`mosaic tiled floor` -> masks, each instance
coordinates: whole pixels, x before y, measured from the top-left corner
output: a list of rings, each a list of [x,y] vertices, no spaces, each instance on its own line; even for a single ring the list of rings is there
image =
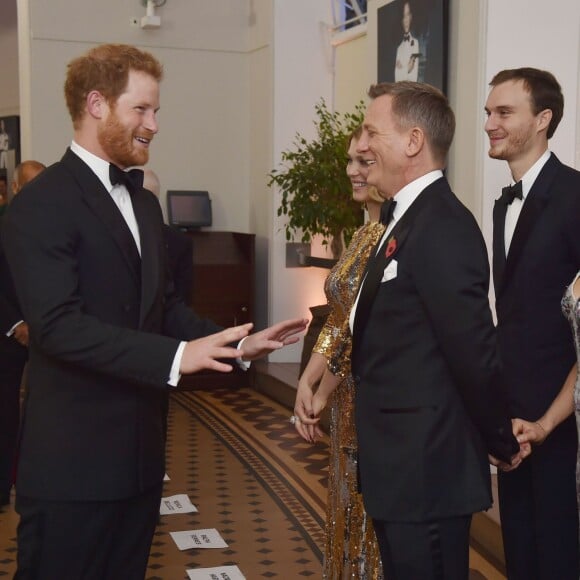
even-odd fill
[[[167,456],[167,472],[170,478],[164,487],[164,496],[186,492],[199,511],[193,514],[161,516],[151,551],[147,580],[180,580],[187,578],[186,569],[236,564],[248,580],[275,578],[282,579],[321,578],[327,455],[328,449],[325,440],[314,447],[302,441],[288,423],[288,410],[253,390],[245,389],[235,390],[217,389],[210,391],[181,392],[174,394],[170,408]],[[11,578],[15,570],[15,532],[17,518],[12,505],[0,512],[0,577]],[[179,551],[168,532],[215,527],[227,543],[228,548]],[[472,579],[500,580],[504,578],[472,550]]]

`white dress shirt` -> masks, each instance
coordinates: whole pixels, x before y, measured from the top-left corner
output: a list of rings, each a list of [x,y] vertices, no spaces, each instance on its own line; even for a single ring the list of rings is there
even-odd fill
[[[507,256],[519,217],[528,194],[543,167],[552,153],[548,149],[544,153],[524,175],[521,180],[522,182],[522,199],[516,198],[508,206],[505,219],[504,240],[505,252]]]
[[[396,59],[401,65],[401,68],[395,67],[394,75],[395,81],[403,81],[405,80],[417,82],[418,78],[419,58],[414,58],[413,69],[409,72],[408,68],[411,57],[414,54],[420,53],[419,41],[409,33],[409,39],[401,42],[397,48]]]
[[[396,224],[402,217],[419,195],[431,184],[443,176],[442,170],[434,170],[420,177],[403,187],[393,198],[397,203],[394,209],[393,216],[385,231],[383,236],[377,247],[377,253],[380,248]],[[364,282],[364,279],[359,288],[359,291],[350,313],[349,321],[350,330],[352,335],[354,328],[354,322],[356,314],[356,310]]]

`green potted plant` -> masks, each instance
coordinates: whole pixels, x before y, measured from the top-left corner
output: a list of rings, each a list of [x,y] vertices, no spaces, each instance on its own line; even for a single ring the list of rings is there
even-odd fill
[[[323,245],[330,243],[333,258],[338,259],[354,232],[363,222],[363,209],[352,198],[352,187],[346,173],[348,140],[352,132],[362,123],[364,116],[364,102],[360,102],[353,113],[330,112],[325,102],[322,98],[315,106],[316,118],[316,137],[310,141],[297,133],[292,148],[282,152],[282,166],[269,172],[269,186],[277,186],[282,194],[281,204],[277,211],[278,216],[287,215],[289,219],[285,226],[286,239],[291,242],[300,231],[300,242],[309,243],[315,235],[323,236]]]
[[[352,113],[329,112],[325,102],[323,98],[315,105],[316,119],[316,137],[309,141],[297,133],[292,148],[282,152],[282,167],[271,171],[268,186],[277,186],[281,192],[281,204],[276,212],[278,216],[289,216],[285,226],[286,240],[291,242],[300,231],[300,242],[309,243],[315,235],[323,236],[323,245],[330,243],[333,260],[311,259],[305,264],[330,267],[339,257],[355,231],[363,222],[364,216],[362,206],[352,200],[352,187],[346,172],[348,158],[347,151],[350,135],[363,123],[365,106],[362,100]],[[311,306],[312,320],[304,340],[300,368],[300,375],[304,369],[329,310],[327,305]]]

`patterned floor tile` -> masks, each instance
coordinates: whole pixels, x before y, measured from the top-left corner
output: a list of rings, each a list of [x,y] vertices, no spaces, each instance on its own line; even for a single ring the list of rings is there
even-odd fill
[[[167,472],[171,479],[164,484],[164,496],[186,493],[199,511],[192,514],[161,516],[155,534],[149,560],[147,580],[182,580],[186,578],[186,569],[237,564],[248,580],[320,578],[324,537],[324,508],[326,500],[328,445],[326,439],[313,446],[302,441],[288,422],[289,411],[253,389],[215,389],[210,391],[186,391],[173,393],[168,421]],[[0,577],[11,578],[15,570],[17,516],[14,512],[12,505],[0,511]],[[179,551],[169,532],[215,527],[229,546],[223,549]],[[492,573],[476,576],[473,570],[473,578],[500,580],[503,576]],[[484,570],[487,564],[479,558],[478,569]]]

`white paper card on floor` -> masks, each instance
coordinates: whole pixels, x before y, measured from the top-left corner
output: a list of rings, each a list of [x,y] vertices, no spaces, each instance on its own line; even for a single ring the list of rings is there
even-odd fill
[[[170,479],[167,473],[166,472],[163,479],[164,483],[166,481],[170,481]]]
[[[194,530],[175,532],[170,532],[171,536],[180,550],[207,548],[224,548],[228,546],[216,529],[203,529],[199,530]]]
[[[203,568],[192,570],[187,570],[187,573],[190,580],[245,580],[245,577],[237,566],[221,566],[223,567]]]
[[[190,499],[185,493],[167,497],[161,499],[160,510],[160,515],[179,514],[199,512],[196,506],[192,504]]]

